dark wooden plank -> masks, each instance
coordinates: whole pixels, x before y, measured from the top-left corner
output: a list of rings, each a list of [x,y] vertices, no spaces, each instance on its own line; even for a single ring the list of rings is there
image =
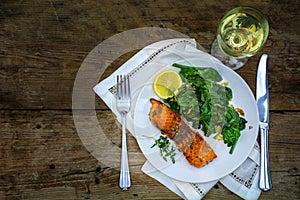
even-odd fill
[[[86,55],[96,46],[109,37],[120,32],[140,27],[160,27],[176,30],[196,39],[204,48],[209,49],[214,39],[218,24],[222,16],[231,8],[238,5],[251,5],[259,8],[268,16],[270,23],[270,34],[267,44],[260,53],[252,58],[246,66],[238,71],[254,91],[255,75],[258,58],[261,53],[268,53],[270,57],[270,94],[272,110],[295,110],[299,108],[299,90],[295,90],[299,85],[299,28],[297,21],[299,2],[282,1],[279,3],[255,1],[248,2],[240,1],[233,2],[213,1],[206,2],[190,1],[165,1],[161,0],[140,2],[132,1],[102,1],[98,3],[91,1],[44,1],[24,1],[20,2],[8,1],[1,2],[0,19],[1,24],[0,37],[1,44],[0,55],[0,108],[7,109],[70,109],[72,100],[72,90],[76,74]],[[102,102],[97,101],[97,107],[101,109],[106,107]],[[118,66],[129,58],[125,56],[122,60],[117,61]],[[110,74],[116,67],[111,67],[105,74]]]
[[[132,175],[132,188],[127,192],[122,192],[118,187],[119,170],[105,165],[101,160],[95,159],[87,150],[80,139],[74,125],[72,113],[68,111],[31,111],[8,110],[0,112],[1,116],[0,139],[0,195],[9,199],[24,197],[28,198],[35,197],[42,197],[44,193],[49,194],[48,198],[62,197],[60,195],[69,195],[70,199],[74,198],[105,198],[109,199],[118,198],[132,199],[136,198],[149,199],[178,199],[175,195],[159,183],[143,174],[140,169],[145,160],[142,155],[131,167]],[[270,160],[272,180],[274,188],[270,191],[262,194],[261,199],[276,199],[281,198],[296,199],[299,195],[299,168],[300,158],[298,153],[300,149],[300,137],[298,133],[300,116],[298,112],[272,113],[270,128]],[[119,148],[120,144],[120,128],[110,111],[97,111],[97,117],[106,136]],[[219,184],[213,190],[208,193],[207,198],[218,198],[231,199],[236,196]],[[129,156],[140,151],[134,138],[128,137]],[[110,155],[108,148],[106,154]]]

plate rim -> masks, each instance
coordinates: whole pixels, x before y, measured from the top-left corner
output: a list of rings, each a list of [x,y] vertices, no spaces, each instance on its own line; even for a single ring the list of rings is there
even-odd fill
[[[229,71],[239,78],[243,83],[243,84],[247,89],[247,90],[254,101],[256,117],[255,115],[256,126],[252,128],[256,128],[253,139],[252,143],[249,145],[249,149],[242,159],[230,170],[227,171],[227,172],[220,176],[218,176],[212,179],[207,179],[203,181],[201,180],[188,180],[188,182],[195,183],[201,183],[213,181],[217,180],[229,174],[233,171],[237,169],[249,156],[257,140],[258,132],[258,110],[255,102],[255,98],[254,95],[246,81],[236,72],[231,69],[225,65],[221,63],[216,63],[220,66],[225,70]],[[152,162],[147,158],[138,138],[139,137],[136,137],[139,147],[146,158],[152,165],[155,168],[164,174],[174,179],[181,181],[187,181],[180,178],[169,176],[171,175],[165,171],[168,167],[168,166],[163,168],[163,169],[159,168]],[[137,102],[138,102],[142,94],[145,89],[146,85],[144,85],[139,93],[137,98]],[[158,70],[154,75],[145,80],[145,83],[148,83],[150,79],[157,75],[159,72]],[[135,122],[136,106],[134,109],[134,117],[133,121],[135,125],[136,120]],[[167,65],[164,65],[163,70],[167,69],[167,67],[173,65],[171,64]],[[192,59],[184,59],[182,61],[190,60]],[[197,58],[193,58],[193,60],[197,60]],[[161,101],[162,101],[158,96],[157,98]],[[137,107],[138,103],[136,103]],[[134,131],[136,130],[134,127]],[[137,136],[136,132],[135,135]],[[197,168],[200,169],[202,168]]]

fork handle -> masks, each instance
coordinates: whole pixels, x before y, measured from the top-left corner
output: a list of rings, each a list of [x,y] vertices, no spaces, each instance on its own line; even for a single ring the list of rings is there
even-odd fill
[[[124,190],[128,190],[131,185],[130,175],[128,163],[127,145],[126,138],[126,115],[124,114],[122,114],[122,142],[121,161],[121,166],[119,184],[120,188]]]

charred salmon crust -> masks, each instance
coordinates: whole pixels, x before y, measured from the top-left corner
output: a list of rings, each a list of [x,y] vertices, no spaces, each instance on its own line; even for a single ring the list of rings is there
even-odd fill
[[[196,130],[192,128],[184,117],[177,113],[170,110],[168,106],[161,102],[155,99],[151,98],[150,101],[152,105],[149,114],[150,122],[160,130],[162,134],[166,135],[169,139],[173,140],[176,145],[180,151],[182,151],[185,157],[190,164],[198,168],[199,168],[207,164],[217,157],[217,156],[213,150],[200,134]]]

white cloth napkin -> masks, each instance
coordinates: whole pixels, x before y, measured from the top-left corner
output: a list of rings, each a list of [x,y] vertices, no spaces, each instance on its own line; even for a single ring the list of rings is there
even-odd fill
[[[178,61],[195,57],[195,54],[199,58],[206,58],[202,61],[215,63],[215,69],[217,70],[220,63],[217,59],[206,53],[196,48],[197,45],[195,39],[180,38],[158,41],[144,48],[124,64],[110,76],[95,86],[94,90],[98,96],[102,99],[117,117],[120,122],[120,116],[116,109],[115,89],[116,81],[116,76],[119,74],[126,74],[130,76],[132,96],[132,109],[134,108],[138,96],[147,78],[156,73],[159,67]],[[212,189],[215,184],[219,181],[227,188],[240,197],[246,199],[258,199],[260,195],[261,191],[258,187],[260,152],[258,144],[255,144],[254,148],[247,159],[236,170],[219,180],[203,183],[191,183],[179,181],[167,176],[152,166],[150,162],[146,161],[142,168],[144,173],[157,180],[179,196],[184,199],[201,199]],[[131,111],[127,118],[127,127],[130,133],[134,136],[134,123],[133,109]]]

